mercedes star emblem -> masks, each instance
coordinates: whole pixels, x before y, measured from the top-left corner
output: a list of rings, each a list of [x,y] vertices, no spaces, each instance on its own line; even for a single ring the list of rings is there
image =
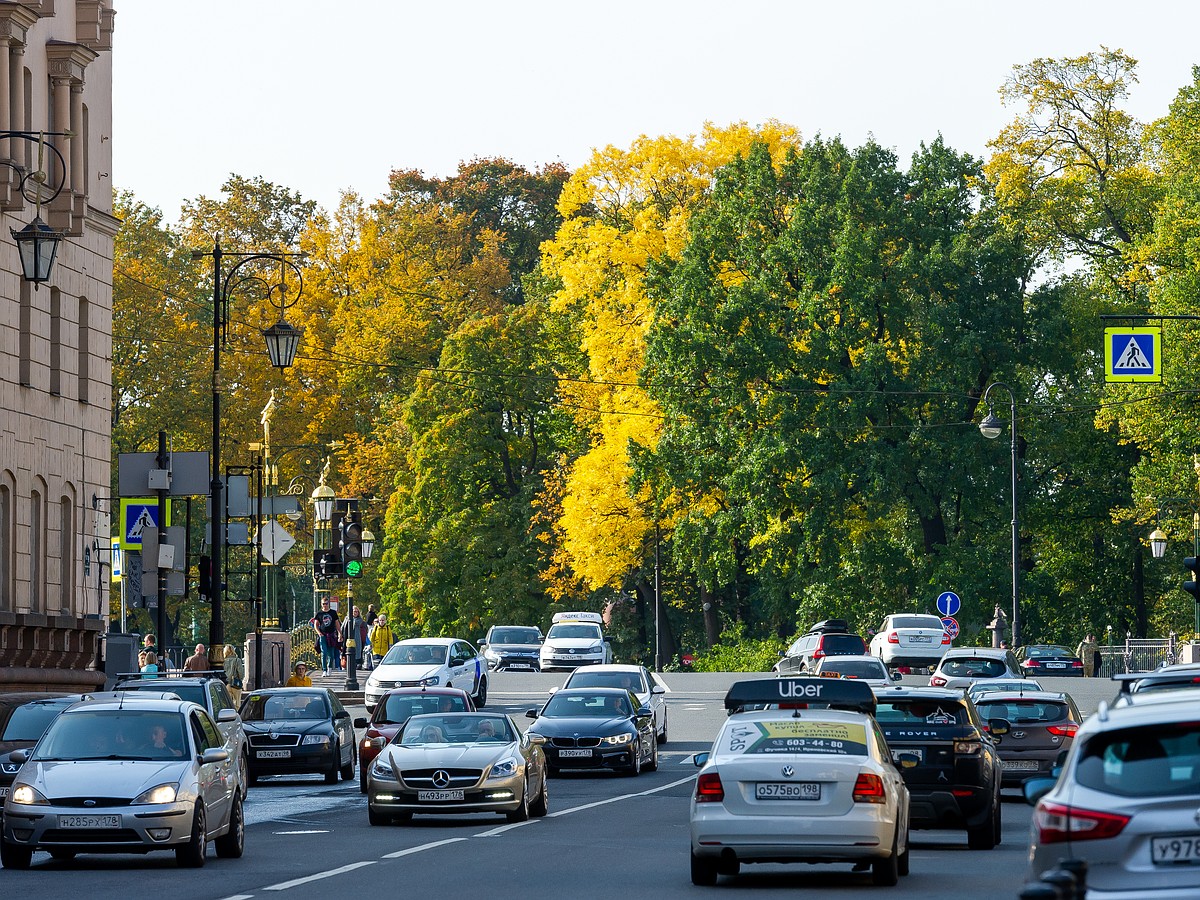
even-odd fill
[[[431,780],[435,787],[442,788],[447,787],[450,782],[450,777],[448,772],[442,768],[434,772]]]

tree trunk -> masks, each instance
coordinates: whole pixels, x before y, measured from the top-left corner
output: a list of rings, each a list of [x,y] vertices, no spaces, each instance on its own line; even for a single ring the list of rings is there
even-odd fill
[[[711,648],[718,643],[720,636],[720,630],[719,609],[717,597],[706,585],[700,585],[700,596],[702,604],[704,626],[707,646]]]

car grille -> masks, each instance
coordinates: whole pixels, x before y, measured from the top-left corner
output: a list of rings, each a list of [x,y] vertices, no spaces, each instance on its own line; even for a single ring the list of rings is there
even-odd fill
[[[448,788],[463,788],[471,786],[479,782],[484,772],[480,769],[444,768],[449,777],[449,783],[445,785],[434,785],[433,774],[444,769],[438,768],[424,768],[422,769],[406,770],[401,772],[402,781],[411,787],[435,789]]]
[[[89,796],[84,797],[49,798],[50,805],[77,808],[97,808],[129,806],[131,802],[130,798],[112,798]]]
[[[257,733],[248,735],[249,746],[261,748],[273,748],[294,747],[299,745],[301,736],[297,734],[280,734],[274,735]]]
[[[378,681],[375,687],[380,690],[388,690],[397,687],[399,682],[390,681]]]
[[[67,844],[115,844],[142,843],[140,835],[134,829],[62,829],[55,828],[46,830],[40,840],[46,844],[56,843]]]
[[[599,746],[601,739],[594,737],[555,737],[550,740],[551,746],[559,748],[593,748]]]

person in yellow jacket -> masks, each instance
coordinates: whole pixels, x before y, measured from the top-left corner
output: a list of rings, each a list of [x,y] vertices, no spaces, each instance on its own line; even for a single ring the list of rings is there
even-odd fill
[[[307,668],[306,664],[302,662],[297,662],[294,667],[293,673],[286,682],[285,687],[313,687],[311,679],[307,673]]]
[[[395,637],[389,625],[388,626],[386,614],[380,613],[377,617],[368,635],[371,651],[368,668],[372,668],[376,664],[376,660],[380,659],[395,642]]]

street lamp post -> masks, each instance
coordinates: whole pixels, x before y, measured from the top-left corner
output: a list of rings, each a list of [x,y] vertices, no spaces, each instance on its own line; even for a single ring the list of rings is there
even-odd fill
[[[1010,401],[1011,473],[1012,512],[1011,528],[1012,550],[1012,616],[1011,623],[1012,647],[1019,647],[1019,571],[1020,561],[1017,478],[1017,451],[1018,443],[1016,401],[1014,391],[1004,382],[994,382],[986,389],[981,402],[988,404],[988,413],[979,426],[981,433],[988,439],[996,439],[1003,432],[1003,422],[996,417],[989,397],[993,389],[1002,388],[1008,393]]]
[[[1187,508],[1191,506],[1190,502],[1182,498],[1170,498],[1159,503],[1156,513],[1155,528],[1148,538],[1153,558],[1160,559],[1165,555],[1168,540],[1168,536],[1162,529],[1159,522],[1164,513],[1170,513],[1172,508],[1179,504]],[[1193,532],[1193,558],[1200,561],[1200,512],[1193,510],[1192,518]],[[1193,598],[1197,600],[1194,605],[1194,629],[1193,634],[1200,635],[1200,598]],[[1197,471],[1200,475],[1200,463],[1197,463]],[[1186,583],[1183,588],[1189,589]]]
[[[46,132],[0,131],[0,139],[14,138],[37,144],[38,150],[36,168],[30,168],[10,159],[0,159],[0,165],[13,170],[18,177],[18,188],[24,198],[35,204],[35,217],[23,229],[9,229],[17,246],[22,268],[22,278],[36,286],[49,280],[59,244],[65,238],[65,233],[51,228],[40,218],[40,205],[53,201],[61,192],[66,182],[67,171],[64,158],[58,148],[44,139],[48,137],[72,137],[72,132]],[[58,166],[51,165],[47,171],[47,149]]]
[[[231,289],[253,279],[266,286],[269,300],[277,289],[280,294],[280,320],[275,326],[263,331],[272,365],[279,368],[289,368],[294,360],[301,331],[283,321],[283,312],[289,304],[286,297],[285,267],[290,268],[298,280],[297,298],[302,290],[302,272],[293,259],[305,257],[303,253],[224,253],[218,238],[211,251],[192,251],[193,259],[211,256],[213,261],[213,344],[211,480],[210,484],[211,510],[210,520],[212,573],[211,584],[211,614],[209,634],[210,647],[222,654],[225,641],[222,603],[226,586],[223,555],[225,512],[225,500],[221,475],[221,420],[220,409],[221,387],[220,370],[221,350],[228,321],[228,306]],[[261,276],[249,274],[235,279],[244,266],[262,262],[276,262],[280,268],[280,281],[273,284],[265,281]],[[223,270],[222,261],[227,256],[237,260],[227,273]]]

